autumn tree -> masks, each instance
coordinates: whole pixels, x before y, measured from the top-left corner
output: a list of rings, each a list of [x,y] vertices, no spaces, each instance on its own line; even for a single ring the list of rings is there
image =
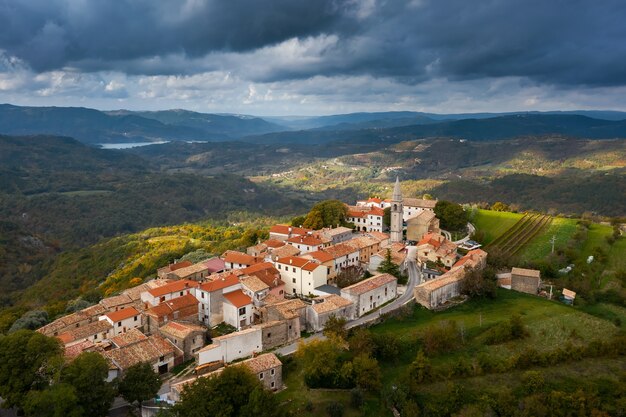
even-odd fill
[[[381,387],[381,371],[377,360],[366,354],[362,354],[357,356],[356,356],[352,362],[355,381],[357,387],[367,390],[378,391]]]
[[[328,319],[324,325],[323,334],[327,337],[331,337],[332,334],[344,340],[346,339],[347,333],[346,327],[347,320],[343,317],[338,317],[333,314]]]
[[[417,385],[430,380],[432,377],[432,367],[429,359],[425,356],[423,351],[421,349],[417,355],[415,360],[410,364],[408,371],[409,384],[412,391],[415,391],[416,384]]]

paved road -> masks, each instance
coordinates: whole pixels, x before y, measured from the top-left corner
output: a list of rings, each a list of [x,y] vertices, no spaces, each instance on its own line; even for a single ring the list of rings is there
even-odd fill
[[[411,301],[413,298],[413,288],[422,281],[420,272],[415,263],[415,247],[409,247],[407,267],[409,278],[405,292],[393,301],[381,308],[371,313],[365,315],[357,319],[348,322],[346,326],[348,329],[356,327],[375,320],[381,315],[397,309]],[[322,332],[318,332],[305,339],[300,339],[300,341],[281,347],[274,352],[284,356],[293,354],[297,349],[299,342],[308,343],[314,340],[323,340],[325,338]]]

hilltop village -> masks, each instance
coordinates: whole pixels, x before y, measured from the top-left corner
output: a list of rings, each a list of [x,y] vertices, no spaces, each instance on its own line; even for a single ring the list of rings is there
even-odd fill
[[[321,331],[331,318],[344,319],[348,327],[355,327],[375,320],[384,312],[392,311],[413,300],[429,309],[440,309],[461,299],[461,283],[470,272],[485,268],[487,253],[478,247],[468,246],[468,237],[456,242],[451,241],[449,233],[441,229],[434,213],[435,200],[402,198],[400,183],[396,181],[392,199],[369,198],[347,207],[347,221],[355,225],[354,229],[340,226],[315,230],[296,226],[277,224],[269,229],[269,239],[247,248],[246,252],[228,251],[221,255],[193,264],[187,261],[165,265],[156,271],[156,278],[102,300],[97,304],[58,319],[39,329],[41,333],[62,340],[68,361],[86,351],[100,352],[109,362],[109,381],[120,376],[130,367],[141,362],[150,363],[155,372],[169,376],[175,366],[187,363],[189,372],[170,380],[170,390],[162,397],[170,403],[178,401],[183,388],[196,379],[219,372],[231,362],[248,367],[268,389],[276,391],[282,388],[282,365],[276,353],[292,354],[301,336]],[[503,286],[517,286],[521,291],[534,292],[539,279],[532,271],[518,270],[504,278]],[[388,207],[390,212],[389,233],[384,232],[384,211]],[[398,274],[380,271],[391,263]],[[351,282],[337,282],[345,274],[353,277]]]

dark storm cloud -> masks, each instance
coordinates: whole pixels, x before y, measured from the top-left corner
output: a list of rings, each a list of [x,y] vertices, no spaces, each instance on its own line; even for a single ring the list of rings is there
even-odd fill
[[[97,1],[43,0],[27,2],[0,0],[0,49],[24,61],[37,71],[71,67],[84,71],[115,70],[131,74],[191,74],[214,70],[229,71],[253,81],[276,81],[308,78],[315,75],[334,76],[370,75],[376,77],[389,77],[406,84],[414,84],[439,77],[457,81],[505,77],[522,77],[534,82],[568,86],[578,85],[599,86],[626,85],[626,2],[622,0],[585,1],[579,0],[491,0],[479,1],[457,0],[351,0],[273,0],[199,0],[177,1],[131,0]],[[301,41],[330,38],[334,41],[312,51],[314,60],[273,61],[276,56],[264,54],[263,50],[295,38]]]

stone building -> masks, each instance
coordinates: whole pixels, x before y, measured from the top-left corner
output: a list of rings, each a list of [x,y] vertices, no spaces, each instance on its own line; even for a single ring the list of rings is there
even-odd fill
[[[186,361],[193,358],[195,353],[205,345],[206,329],[201,326],[189,323],[170,321],[159,328],[159,333],[170,341],[183,352],[184,360]]]
[[[451,299],[460,295],[461,283],[465,276],[465,269],[462,265],[453,268],[445,274],[439,277],[416,286],[414,289],[414,296],[416,301],[420,304],[429,309],[434,309]]]
[[[397,293],[397,278],[389,274],[380,274],[375,276],[341,289],[341,297],[351,301],[354,305],[356,313],[359,317],[389,301],[395,298]]]
[[[439,220],[435,215],[433,211],[423,210],[416,215],[410,218],[406,221],[407,225],[407,240],[418,242],[428,233],[434,233],[439,234],[440,232]]]
[[[321,331],[328,320],[332,316],[339,318],[344,318],[347,320],[353,319],[355,315],[354,310],[354,304],[349,300],[337,295],[327,295],[329,296],[320,297],[313,299],[313,304],[307,307],[307,325],[309,330],[316,332]]]
[[[299,339],[300,335],[299,331],[294,331],[296,325],[299,330],[299,324],[297,319],[292,319],[288,320],[271,321],[252,326],[261,330],[262,334],[262,346],[263,350],[269,350],[274,348],[294,341]]]
[[[391,201],[390,237],[390,243],[403,242],[403,203],[399,179],[397,176]]]
[[[517,291],[535,295],[537,294],[541,283],[540,275],[540,271],[522,268],[512,268],[511,275],[511,289]]]

